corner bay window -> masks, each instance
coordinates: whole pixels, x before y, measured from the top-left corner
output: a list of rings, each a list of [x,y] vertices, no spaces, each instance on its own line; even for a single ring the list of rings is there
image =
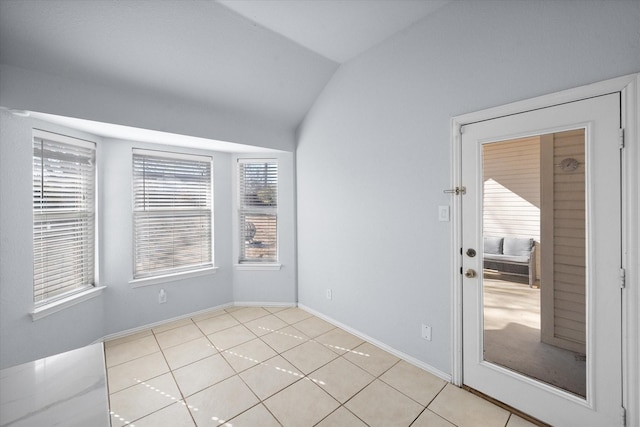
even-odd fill
[[[134,241],[134,279],[146,278],[196,270],[213,266],[212,243],[212,161],[211,157],[137,149],[133,149],[133,219]]]
[[[95,197],[96,175],[96,147],[95,143],[37,130],[34,130],[33,147],[33,234],[34,256],[34,302],[37,307],[56,301],[95,286]]]
[[[275,263],[278,259],[277,231],[278,179],[278,166],[276,160],[238,159],[239,193],[238,201],[240,253],[239,258],[239,263]]]

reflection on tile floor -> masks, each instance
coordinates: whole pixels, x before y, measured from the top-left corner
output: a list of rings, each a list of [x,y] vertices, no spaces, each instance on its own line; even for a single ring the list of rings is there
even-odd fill
[[[250,307],[232,307],[181,320],[105,343],[105,347],[112,426],[116,427],[125,425],[142,427],[187,426],[221,426],[225,427],[284,426],[300,427],[311,426],[492,426],[509,427],[533,425],[513,414],[454,386],[298,308]]]

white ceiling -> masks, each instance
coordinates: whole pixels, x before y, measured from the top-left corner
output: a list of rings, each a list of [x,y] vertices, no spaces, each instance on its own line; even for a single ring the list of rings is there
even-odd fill
[[[344,63],[381,42],[385,39],[423,18],[452,0],[368,0],[364,1],[350,0],[217,0],[224,5],[251,20],[290,39],[307,48],[327,58],[339,63]]]
[[[282,128],[295,129],[341,63],[358,55],[453,0],[203,0],[195,1],[95,0],[87,1],[65,0],[0,0],[0,62],[12,66],[64,77],[75,81],[155,96],[208,109],[214,114],[218,111],[251,120],[269,121]]]
[[[0,62],[14,66],[65,77],[73,80],[176,100],[176,104],[185,103],[201,106],[210,110],[273,121],[292,128],[298,123],[337,68],[338,64],[242,17],[215,1],[147,0],[100,1],[52,0],[0,0]]]

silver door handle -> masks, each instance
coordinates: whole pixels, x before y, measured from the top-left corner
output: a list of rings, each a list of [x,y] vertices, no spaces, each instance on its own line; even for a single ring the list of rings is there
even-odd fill
[[[465,277],[470,278],[475,278],[477,274],[475,270],[471,269],[467,269],[467,271],[465,273]]]

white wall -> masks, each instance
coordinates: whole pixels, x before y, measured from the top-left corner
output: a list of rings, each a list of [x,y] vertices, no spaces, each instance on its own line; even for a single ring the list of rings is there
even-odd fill
[[[0,323],[0,367],[5,367],[86,345],[104,336],[233,302],[233,290],[231,214],[231,179],[230,154],[182,148],[172,149],[182,152],[212,155],[214,159],[214,211],[215,265],[220,267],[216,274],[212,275],[172,281],[156,285],[134,288],[130,285],[133,270],[132,239],[132,158],[132,147],[172,150],[171,147],[106,139],[29,118],[20,118],[1,110],[0,136],[2,180],[0,184]],[[98,175],[99,285],[107,286],[102,295],[33,322],[29,314],[33,307],[32,184],[32,127],[97,141]],[[167,303],[159,305],[157,297],[160,287],[167,291]]]
[[[33,308],[33,174],[32,170],[33,158],[32,126],[55,131],[59,128],[49,127],[32,119],[18,118],[0,109],[0,368],[6,367],[89,344],[103,335],[105,316],[102,297],[95,298],[34,322],[29,314]],[[76,132],[66,132],[70,135],[99,142],[98,138]]]
[[[234,265],[237,261],[237,226],[235,204],[236,155],[199,149],[166,146],[103,138],[30,118],[20,118],[0,109],[0,311],[0,369],[86,345],[105,336],[130,330],[236,301],[295,304],[296,300],[295,263],[294,168],[293,153],[276,153],[280,167],[280,234],[282,270],[276,271],[236,271]],[[29,314],[33,307],[32,140],[33,127],[95,141],[98,145],[98,177],[99,285],[107,287],[101,295],[34,322]],[[132,239],[132,151],[133,147],[209,155],[214,158],[214,263],[219,268],[215,274],[178,280],[135,288],[131,284],[133,268]],[[168,296],[166,304],[158,304],[158,291],[164,288]]]
[[[130,142],[120,140],[104,139],[98,160],[99,169],[100,243],[100,283],[107,286],[104,296],[105,312],[105,335],[116,333],[228,303],[233,302],[233,277],[230,248],[232,244],[230,205],[231,201],[231,181],[230,154],[191,149]],[[129,282],[132,278],[133,269],[132,216],[132,151],[133,147],[140,148],[208,155],[213,157],[214,205],[214,264],[220,268],[215,274],[134,288]],[[167,303],[158,305],[158,291],[163,288],[167,295]]]
[[[453,3],[338,69],[300,127],[297,154],[299,302],[442,371],[450,373],[451,344],[450,329],[451,306],[450,223],[437,221],[437,206],[450,204],[450,198],[441,192],[450,186],[450,117],[457,115],[640,71],[640,1],[605,1],[601,2],[543,1],[467,1]],[[420,338],[420,323],[433,326],[433,342]],[[325,288],[333,289],[333,300],[325,299]]]
[[[100,138],[26,118],[19,118],[1,110],[2,118],[0,140],[1,153],[0,266],[0,369],[88,344],[103,337],[235,301],[286,303],[296,303],[294,187],[294,132],[270,122],[261,122],[222,111],[215,111],[196,105],[187,105],[149,93],[128,91],[98,86],[0,64],[0,106],[28,110],[251,145],[289,151],[278,153],[282,170],[281,207],[281,250],[283,266],[281,271],[235,271],[233,265],[236,260],[234,222],[235,208],[232,200],[235,158],[232,154],[179,148],[178,151],[213,154],[214,159],[215,263],[219,268],[216,274],[133,289],[129,282],[132,273],[131,176],[131,146],[153,148],[154,145]],[[100,284],[108,287],[101,296],[34,322],[28,314],[32,307],[32,162],[31,129],[35,122],[44,128],[99,141],[99,252]],[[167,304],[158,305],[157,296],[162,287],[168,294]],[[164,150],[172,150],[166,146],[158,146]]]

